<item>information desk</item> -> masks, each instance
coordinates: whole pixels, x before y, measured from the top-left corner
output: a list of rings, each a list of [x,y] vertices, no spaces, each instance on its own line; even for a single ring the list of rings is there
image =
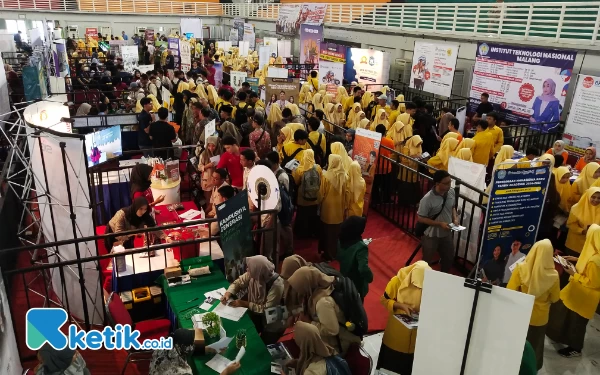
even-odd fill
[[[198,307],[204,302],[204,293],[224,287],[228,289],[229,285],[220,269],[211,264],[211,274],[202,276],[188,284],[173,287],[169,287],[163,274],[158,280],[164,292],[168,302],[170,317],[172,321],[172,327],[192,329],[194,325],[189,317],[193,312],[197,314],[207,312]],[[238,322],[222,319],[222,323],[228,337],[234,337],[226,351],[222,355],[229,359],[233,360],[238,352],[236,345],[235,335],[239,329],[245,329],[247,334],[246,353],[241,361],[241,368],[235,374],[252,375],[264,375],[270,373],[271,356],[256,330],[247,312]],[[203,356],[194,356],[190,363],[195,375],[218,374],[205,364],[215,355],[210,354]],[[191,302],[185,303],[197,297],[200,299]],[[188,309],[194,305],[196,309]]]
[[[151,257],[146,256],[147,253],[138,253],[125,256],[127,270],[119,272],[116,267],[113,267],[113,279],[112,281],[113,291],[119,292],[131,290],[139,287],[151,285],[160,275],[164,273],[165,268],[179,265],[179,263],[175,258],[172,250],[170,248],[166,249],[156,250],[155,256]]]

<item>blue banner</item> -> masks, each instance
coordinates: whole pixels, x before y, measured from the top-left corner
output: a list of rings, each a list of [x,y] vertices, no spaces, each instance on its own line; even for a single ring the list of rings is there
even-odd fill
[[[552,131],[558,124],[564,105],[577,53],[571,50],[558,50],[538,48],[526,46],[515,46],[487,43],[478,43],[469,103],[469,112],[475,112],[480,102],[481,93],[489,93],[489,102],[493,104],[495,111],[505,113],[506,118],[514,123],[545,123],[539,127],[545,131]]]
[[[536,237],[545,199],[546,191],[550,178],[549,166],[541,166],[536,168],[502,169],[495,169],[493,179],[484,226],[481,253],[481,264],[492,257],[495,248],[499,246],[501,250],[500,260],[505,258],[511,251],[513,242],[520,243],[520,252],[526,254],[536,241]]]

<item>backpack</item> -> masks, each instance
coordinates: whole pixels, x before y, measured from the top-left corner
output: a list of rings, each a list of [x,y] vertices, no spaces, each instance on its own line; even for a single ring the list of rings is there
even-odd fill
[[[294,208],[291,196],[289,191],[280,183],[278,179],[281,174],[286,172],[282,170],[277,170],[276,176],[279,185],[281,204],[281,208],[278,214],[278,217],[283,227],[291,224],[293,217],[294,212]],[[291,182],[294,180],[290,180],[290,188],[292,187]]]
[[[244,123],[248,122],[247,111],[248,106],[240,107],[238,103],[235,108],[236,108],[236,112],[234,122],[234,123],[239,129]]]
[[[348,364],[345,360],[338,355],[327,357],[325,359],[326,363],[327,375],[353,375]]]
[[[344,313],[347,321],[354,324],[354,328],[348,330],[361,338],[368,332],[368,320],[361,297],[352,281],[348,278],[344,276],[337,270],[326,263],[312,264],[321,272],[329,276],[335,277],[334,286],[334,290],[331,295],[335,302]]]
[[[322,167],[325,159],[324,150],[321,149],[321,143],[323,134],[321,133],[320,133],[316,144],[312,144],[314,143],[309,139],[307,141],[314,153],[316,163]]]
[[[302,176],[301,182],[302,190],[302,196],[305,201],[313,202],[317,200],[319,195],[320,189],[320,178],[319,174],[314,164],[312,168],[304,172]]]

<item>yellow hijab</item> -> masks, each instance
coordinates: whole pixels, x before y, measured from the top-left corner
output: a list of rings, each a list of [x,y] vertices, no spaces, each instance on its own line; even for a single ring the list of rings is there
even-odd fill
[[[208,95],[203,84],[201,83],[196,86],[196,88],[195,93],[201,98],[207,99],[208,101]]]
[[[403,94],[399,94],[396,98],[396,100],[400,102],[398,110],[402,113],[406,112],[406,107],[404,102],[405,100],[405,98]]]
[[[471,138],[463,138],[463,139],[459,144],[456,149],[456,154],[457,156],[461,149],[467,149],[471,150],[474,145],[475,145],[475,141]]]
[[[411,134],[413,131],[412,127],[413,123],[410,114],[406,113],[401,113],[397,118],[397,120],[401,121],[406,125],[410,127]]]
[[[332,94],[325,94],[323,97],[323,105],[325,108],[328,104],[332,104],[334,100],[334,98]]]
[[[323,103],[322,95],[320,93],[316,93],[313,97],[312,100],[313,106],[314,104],[315,111],[321,109],[319,110],[324,110]]]
[[[571,186],[570,181],[564,182],[566,183],[561,183],[560,181],[564,175],[568,174],[570,175],[571,173],[568,167],[563,166],[556,169],[555,173],[554,171],[557,192],[559,193],[561,199],[560,202],[560,208],[568,212],[569,210],[569,204],[568,202],[571,195]]]
[[[442,141],[443,141],[449,138],[453,138],[458,140],[459,133],[449,132],[443,137]]]
[[[339,156],[340,156],[343,170],[347,173],[349,173],[350,165],[352,163],[352,159],[349,157],[345,148],[342,143],[338,142],[335,142],[330,145],[331,150],[331,154],[335,154]]]
[[[214,107],[218,99],[218,95],[216,90],[214,86],[213,85],[209,85],[207,88],[208,98],[210,105]]]
[[[290,109],[291,111],[293,116],[298,116],[300,115],[300,111],[297,105],[293,103],[288,103],[287,105],[286,103],[286,108]]]
[[[273,103],[272,105],[271,103],[270,111],[267,119],[271,127],[277,122],[282,120],[283,118],[281,109],[278,103]]]
[[[150,94],[146,96],[152,100],[153,110],[153,112],[157,112],[161,107],[161,106],[157,99],[153,94]]]
[[[361,107],[360,103],[354,103],[348,115],[347,122],[348,127],[354,129],[356,125],[360,120],[358,115],[361,109]],[[355,110],[358,109],[358,111]]]
[[[442,142],[440,148],[436,156],[439,157],[446,171],[448,167],[449,157],[453,154],[459,143],[457,139],[453,138],[448,138]]]
[[[373,94],[370,92],[365,92],[362,97],[360,102],[362,106],[362,108],[367,108],[369,104],[373,101]]]
[[[576,264],[577,273],[581,274],[583,273],[588,262],[592,261],[600,268],[600,226],[597,224],[592,224],[588,230],[585,243],[580,255]]]
[[[593,176],[600,166],[597,162],[590,162],[583,168],[580,174],[575,181],[579,189],[579,192],[583,193],[593,185],[597,179],[596,180]]]
[[[594,224],[600,223],[600,205],[596,206],[591,206],[590,199],[593,194],[600,192],[600,188],[596,187],[592,187],[587,190],[584,193],[581,197],[578,203],[572,206],[570,214],[575,216],[581,224],[585,227]]]
[[[293,134],[298,130],[305,130],[305,126],[303,124],[299,123],[289,123],[284,127],[290,128],[292,131],[292,141],[293,139]]]
[[[283,143],[284,145],[292,141],[293,141],[293,133],[292,128],[285,126],[287,127],[283,127],[280,131],[284,136],[285,137]]]
[[[358,201],[362,192],[364,192],[366,188],[366,182],[362,176],[360,164],[356,161],[354,161],[350,164],[349,177],[349,183],[352,196],[353,194],[354,201]]]
[[[338,155],[333,153],[329,155],[328,164],[328,168],[323,174],[324,178],[326,178],[332,186],[335,191],[341,192],[343,187],[347,180],[347,175],[343,167],[342,158]]]
[[[186,90],[189,90],[189,84],[186,82],[180,82],[178,86],[177,91],[179,93],[181,93]]]
[[[494,165],[499,166],[500,164],[511,160],[514,154],[514,149],[512,146],[508,145],[503,145],[500,149],[495,159]],[[501,169],[508,169],[512,167],[514,165],[503,165],[497,168]]]
[[[367,129],[367,130],[369,129],[369,125],[370,121],[366,118],[360,120],[358,125],[357,128]]]
[[[417,261],[417,262],[407,267],[400,269],[396,277],[400,280],[400,285],[397,293],[396,300],[401,303],[407,304],[412,308],[419,310],[424,279],[425,270],[431,269],[427,262],[423,261]]]
[[[302,153],[302,159],[296,171],[297,173],[301,174],[306,171],[312,169],[315,164],[314,152],[311,148],[304,150]]]
[[[418,135],[414,135],[407,140],[405,146],[408,148],[409,152],[408,156],[418,155],[422,154],[422,142],[423,144],[422,138]]]
[[[389,130],[390,126],[388,119],[387,113],[386,113],[385,109],[381,108],[377,110],[376,115],[374,118],[371,131],[372,130],[373,132],[377,125],[382,124],[386,127],[386,131]]]
[[[337,91],[337,95],[336,99],[337,103],[344,103],[345,101],[348,97],[349,96],[347,92],[345,87],[341,86],[338,86]]]
[[[549,154],[542,154],[544,155],[540,156],[538,160],[549,160],[550,162],[550,171],[552,172],[554,171],[555,159],[553,155]],[[540,163],[536,163],[538,167],[542,166],[544,164]]]
[[[389,130],[387,134],[389,135],[394,142],[397,147],[402,141],[403,142],[408,138],[412,136],[412,127],[399,120],[397,120]]]
[[[299,95],[299,102],[303,104],[312,102],[312,95],[310,91],[310,84],[306,83],[301,87],[301,89]]]
[[[468,161],[472,162],[472,153],[470,149],[468,148],[465,148],[458,150],[458,152],[455,156],[459,159]]]
[[[528,288],[527,294],[533,295],[537,298],[545,293],[555,284],[559,277],[558,273],[555,268],[553,257],[554,247],[549,239],[545,239],[535,243],[525,258],[525,260],[517,266],[520,273],[521,283]]]

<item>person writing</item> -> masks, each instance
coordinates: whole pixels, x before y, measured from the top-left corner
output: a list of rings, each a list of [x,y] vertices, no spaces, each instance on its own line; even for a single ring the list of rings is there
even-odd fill
[[[343,168],[341,156],[332,153],[329,157],[328,169],[324,172],[320,187],[320,199],[321,225],[319,233],[319,238],[318,251],[327,259],[334,259],[341,225],[344,219],[345,207],[345,196],[347,189],[347,175]]]
[[[566,260],[577,263],[574,270],[565,266],[564,271],[570,275],[568,285],[560,291],[560,301],[552,306],[550,313],[550,320],[545,334],[554,341],[568,346],[557,351],[562,357],[579,357],[583,348],[587,324],[594,316],[597,307],[600,301],[600,225],[592,224],[587,231],[586,241],[579,257],[566,256]]]
[[[349,278],[353,282],[363,301],[368,293],[369,285],[373,280],[373,274],[368,264],[368,246],[363,240],[362,235],[366,226],[366,218],[359,216],[350,216],[342,223],[341,227],[337,254],[337,258],[340,263],[340,271],[344,276]]]
[[[527,340],[535,350],[538,370],[543,366],[544,343],[546,327],[549,318],[550,306],[560,299],[560,290],[559,275],[555,268],[553,258],[554,248],[549,238],[535,243],[525,258],[525,260],[516,266],[508,283],[507,289],[519,291],[528,294],[533,295],[535,299],[529,327],[527,335]]]
[[[407,267],[400,269],[397,275],[392,278],[387,285],[383,295],[380,299],[381,304],[385,307],[389,314],[376,367],[378,369],[383,368],[401,374],[411,374],[413,364],[417,333],[417,329],[408,329],[396,318],[395,314],[410,315],[419,314],[420,308],[425,271],[432,268],[424,261],[419,261]]]

